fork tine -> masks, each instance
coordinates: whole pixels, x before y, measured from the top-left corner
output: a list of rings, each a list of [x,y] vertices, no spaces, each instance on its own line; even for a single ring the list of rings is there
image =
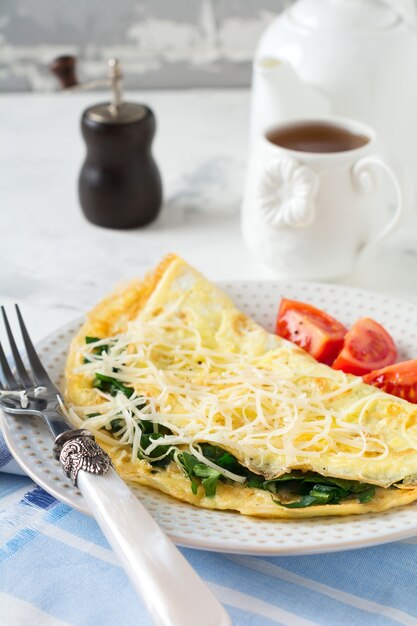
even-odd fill
[[[32,373],[37,383],[36,384],[54,386],[50,378],[41,362],[32,342],[32,341],[28,332],[18,305],[16,303],[15,307],[21,331],[29,362],[32,369]]]
[[[5,379],[7,387],[11,390],[14,390],[18,388],[17,382],[11,370],[9,365],[1,343],[0,344],[0,364],[4,379]]]
[[[13,356],[17,371],[19,375],[23,387],[30,387],[34,385],[30,378],[27,372],[22,360],[14,339],[11,329],[4,307],[1,307],[4,322],[9,341]]]

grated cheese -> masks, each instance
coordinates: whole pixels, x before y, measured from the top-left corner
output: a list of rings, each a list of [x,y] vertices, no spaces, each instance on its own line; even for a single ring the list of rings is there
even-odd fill
[[[293,347],[287,342],[279,343],[260,355],[221,350],[206,345],[200,332],[186,323],[178,312],[180,300],[147,320],[137,319],[129,323],[126,332],[83,347],[80,351],[80,364],[83,356],[89,359],[74,370],[92,378],[97,373],[113,377],[136,390],[129,399],[121,391],[114,397],[98,390],[102,403],[86,407],[70,407],[69,412],[73,421],[83,422],[89,413],[100,412],[99,416],[88,419],[89,428],[98,430],[109,426],[113,418],[124,417],[125,425],[118,432],[118,440],[111,439],[113,445],[131,445],[131,459],[136,459],[139,451],[149,454],[160,445],[187,448],[198,458],[234,481],[243,482],[242,478],[217,466],[202,456],[199,443],[205,442],[224,447],[249,468],[267,475],[272,456],[282,458],[282,468],[274,475],[284,474],[288,467],[304,464],[327,453],[346,459],[365,457],[368,463],[384,459],[388,453],[387,445],[367,431],[363,422],[367,411],[384,395],[378,390],[350,403],[349,408],[337,409],[337,399],[361,384],[361,379],[348,376],[340,371],[320,369],[320,377],[330,382],[333,388],[319,394],[316,369],[297,373],[288,365]],[[145,451],[140,448],[140,420],[147,420],[167,427],[172,433],[152,442]],[[92,350],[101,345],[108,345],[108,351],[98,354]],[[147,404],[140,408],[144,397]]]

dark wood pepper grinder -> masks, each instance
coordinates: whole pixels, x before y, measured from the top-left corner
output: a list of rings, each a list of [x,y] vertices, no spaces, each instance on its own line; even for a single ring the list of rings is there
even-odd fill
[[[86,109],[82,114],[81,127],[87,150],[86,157],[80,172],[78,186],[80,203],[84,214],[90,222],[108,228],[125,229],[143,226],[153,221],[158,215],[162,201],[162,186],[159,172],[151,152],[151,146],[155,132],[156,122],[152,110],[145,105],[122,101],[122,73],[118,60],[112,59],[109,63],[109,78],[112,89],[112,101],[97,104]],[[83,89],[89,85],[79,85]],[[92,85],[101,83],[95,80]]]

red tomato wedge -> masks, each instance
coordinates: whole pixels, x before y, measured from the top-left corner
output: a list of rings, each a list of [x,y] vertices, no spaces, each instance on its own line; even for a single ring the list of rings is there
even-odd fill
[[[363,377],[364,382],[377,387],[388,393],[406,400],[413,403],[417,403],[417,359],[398,363],[369,373]]]
[[[360,318],[347,333],[344,340],[343,349],[332,365],[333,368],[342,370],[347,373],[351,373],[357,375],[362,375],[372,371],[380,369],[395,363],[397,356],[397,351],[393,340],[386,330],[378,323],[374,320],[370,318]]]
[[[276,334],[293,342],[305,350],[322,363],[331,364],[342,348],[344,339],[347,329],[339,322],[328,314],[309,304],[286,299],[282,299],[279,310],[276,325]]]

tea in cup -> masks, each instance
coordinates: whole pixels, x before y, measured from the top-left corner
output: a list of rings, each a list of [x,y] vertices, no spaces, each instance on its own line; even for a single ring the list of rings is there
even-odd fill
[[[266,131],[250,158],[242,211],[242,225],[244,240],[258,261],[280,278],[324,279],[348,275],[352,270],[359,254],[382,239],[394,228],[401,214],[403,205],[401,188],[397,178],[390,166],[379,156],[375,131],[362,123],[342,118],[329,117],[294,121],[275,126]],[[396,196],[395,210],[378,234],[372,233],[372,216],[378,211],[388,209],[383,177],[387,178]]]

